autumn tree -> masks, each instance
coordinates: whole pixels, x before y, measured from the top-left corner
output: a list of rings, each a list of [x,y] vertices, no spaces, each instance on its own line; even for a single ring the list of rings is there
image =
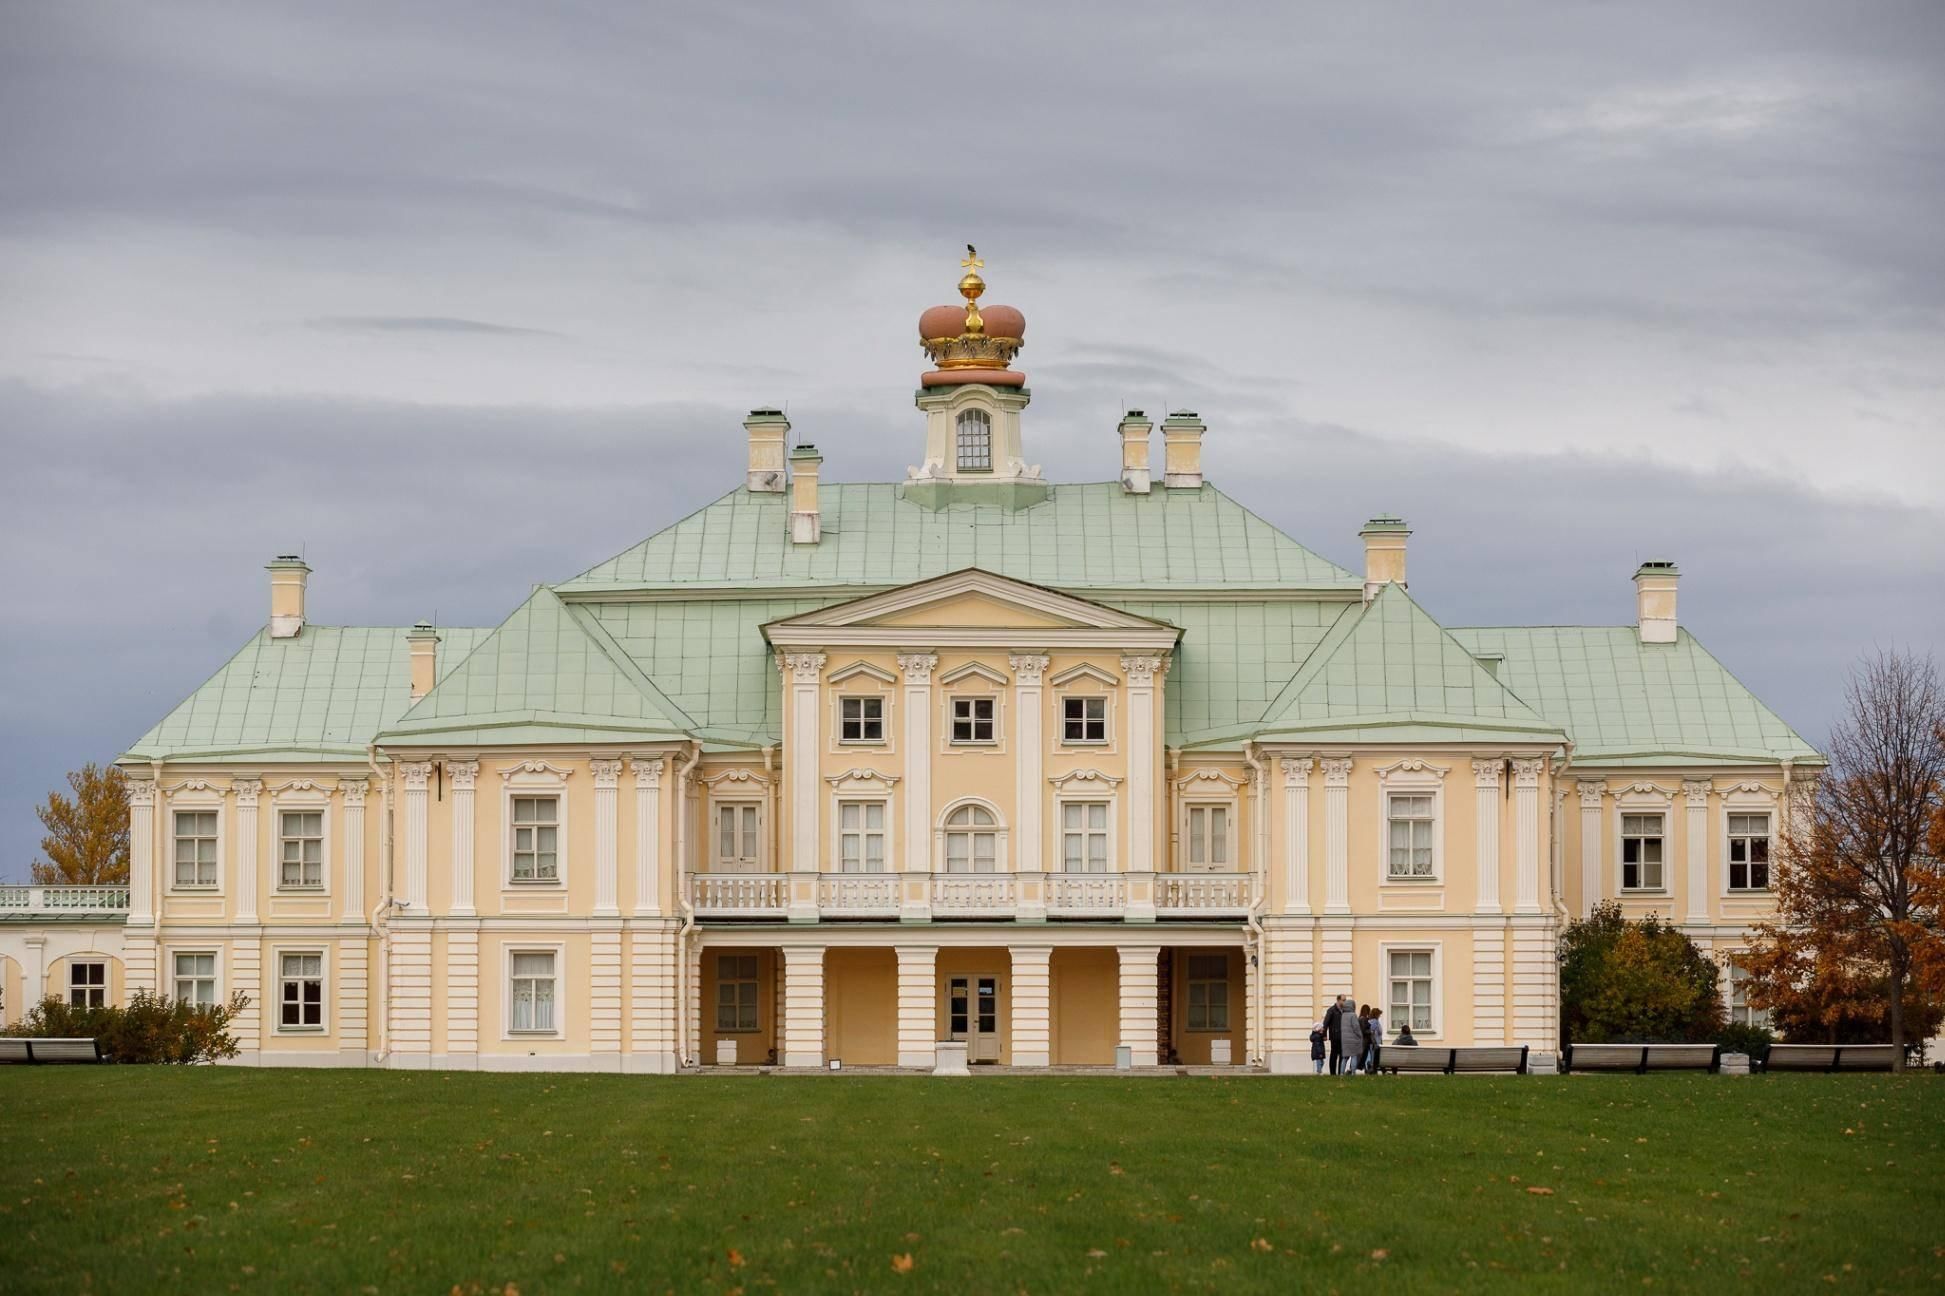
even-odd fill
[[[1770,1011],[1789,1034],[1843,1038],[1861,1021],[1881,1020],[1903,1068],[1902,1045],[1937,1020],[1937,1006],[1945,996],[1945,880],[1940,874],[1941,795],[1945,793],[1945,695],[1930,657],[1882,652],[1859,666],[1846,687],[1846,708],[1829,741],[1830,766],[1809,794],[1800,794],[1780,837],[1775,872],[1777,915],[1757,928],[1758,940],[1745,959],[1750,1004]]]
[[[1563,1039],[1577,1042],[1662,1041],[1707,1041],[1722,1031],[1724,1015],[1718,987],[1720,968],[1682,932],[1651,915],[1630,923],[1616,902],[1598,903],[1587,918],[1572,922],[1560,938],[1559,953]]]
[[[36,812],[46,831],[40,846],[46,860],[35,860],[30,868],[33,882],[39,885],[99,885],[126,884],[129,878],[129,808],[126,780],[120,769],[111,765],[104,769],[91,762],[66,776],[72,795],[52,791]]]

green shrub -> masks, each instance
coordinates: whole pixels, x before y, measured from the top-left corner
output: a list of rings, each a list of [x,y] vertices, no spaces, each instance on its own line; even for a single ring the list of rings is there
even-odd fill
[[[1663,925],[1654,915],[1629,923],[1616,902],[1598,903],[1587,918],[1571,923],[1558,942],[1563,1039],[1578,1042],[1708,1042],[1718,1038],[1725,1016],[1718,988],[1719,967],[1676,927]]]
[[[1771,1045],[1775,1042],[1775,1033],[1767,1027],[1730,1023],[1717,1035],[1716,1040],[1724,1053],[1743,1053],[1756,1060],[1765,1058]]]
[[[137,989],[126,1006],[85,1008],[73,1006],[52,996],[35,1006],[20,1023],[4,1032],[8,1036],[38,1038],[95,1038],[110,1062],[134,1064],[185,1064],[234,1058],[239,1050],[227,1027],[249,1002],[240,991],[225,1004],[203,1006]]]

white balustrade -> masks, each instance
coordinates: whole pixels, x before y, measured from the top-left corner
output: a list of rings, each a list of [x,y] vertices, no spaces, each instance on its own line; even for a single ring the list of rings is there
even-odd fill
[[[1253,874],[1162,874],[1156,876],[1156,907],[1159,914],[1188,917],[1239,916],[1248,910],[1253,898]]]
[[[1117,874],[1078,874],[1057,873],[1047,875],[1047,908],[1050,916],[1073,917],[1121,917],[1126,904],[1125,878]]]
[[[818,902],[820,916],[843,917],[897,917],[899,913],[900,879],[898,874],[842,873],[820,874]]]
[[[82,912],[126,915],[130,908],[130,892],[128,886],[54,886],[0,885],[0,911],[12,913],[73,913]]]
[[[1010,874],[934,874],[932,878],[931,905],[933,917],[1011,917],[1016,906],[1015,878]]]
[[[691,874],[688,879],[691,903],[698,917],[727,917],[750,918],[783,917],[787,902],[787,877],[779,874]]]

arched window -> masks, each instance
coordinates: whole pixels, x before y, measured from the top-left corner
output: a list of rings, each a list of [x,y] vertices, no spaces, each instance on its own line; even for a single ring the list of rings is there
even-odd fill
[[[957,442],[957,462],[959,471],[991,471],[993,467],[992,452],[992,431],[990,415],[985,410],[969,409],[959,413],[956,426]]]
[[[976,804],[966,804],[951,812],[945,820],[946,871],[950,873],[993,873],[996,867],[998,832],[997,818],[989,810]]]

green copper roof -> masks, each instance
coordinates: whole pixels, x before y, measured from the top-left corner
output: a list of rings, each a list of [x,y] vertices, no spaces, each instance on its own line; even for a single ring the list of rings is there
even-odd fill
[[[1673,644],[1641,644],[1634,625],[1601,627],[1509,627],[1453,629],[1452,636],[1473,651],[1504,653],[1498,678],[1571,734],[1577,763],[1769,762],[1784,758],[1820,763],[1819,754],[1729,672],[1685,629]]]
[[[904,499],[896,483],[824,484],[819,486],[822,538],[815,546],[787,542],[787,496],[738,489],[627,551],[556,587],[564,596],[605,590],[722,587],[896,586],[970,567],[1063,590],[1212,588],[1361,589],[1361,579],[1301,546],[1212,486],[1132,495],[1114,482],[1054,486],[1047,501],[1020,510],[957,500],[935,510]]]
[[[1325,734],[1339,742],[1347,732],[1378,737],[1396,727],[1454,733],[1447,741],[1488,734],[1503,740],[1545,741],[1562,737],[1558,726],[1533,710],[1498,681],[1399,586],[1387,584],[1369,604],[1347,608],[1310,657],[1269,706],[1255,730],[1265,740],[1314,740]]]
[[[266,762],[364,758],[366,746],[385,724],[407,711],[410,682],[405,627],[341,627],[306,625],[297,636],[278,640],[259,630],[223,667],[131,746],[123,760],[220,760],[244,758]],[[447,673],[491,632],[465,627],[442,627],[439,663]]]

